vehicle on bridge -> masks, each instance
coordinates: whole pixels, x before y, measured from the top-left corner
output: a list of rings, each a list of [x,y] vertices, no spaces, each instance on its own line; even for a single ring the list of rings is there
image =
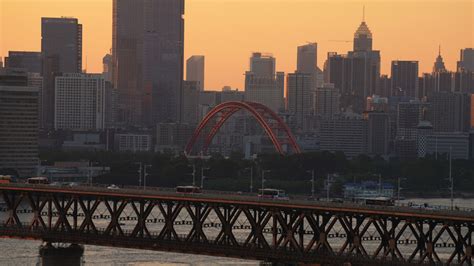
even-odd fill
[[[394,200],[392,198],[384,197],[379,197],[375,198],[368,198],[364,199],[364,203],[367,205],[371,205],[388,206],[394,206],[395,204]]]
[[[176,188],[176,192],[179,193],[187,193],[191,194],[198,193],[202,193],[202,191],[200,187],[194,186],[177,186]]]
[[[285,200],[289,200],[289,196],[285,193],[285,191],[286,190],[266,188],[268,189],[259,189],[258,196],[259,197],[265,199],[270,199]]]
[[[12,182],[12,177],[9,175],[0,175],[0,184],[8,184]]]
[[[48,184],[50,183],[47,177],[30,177],[32,178],[28,178],[27,181],[28,184]]]

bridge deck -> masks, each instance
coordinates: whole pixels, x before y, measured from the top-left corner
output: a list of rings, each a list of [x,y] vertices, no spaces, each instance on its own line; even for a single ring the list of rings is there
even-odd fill
[[[279,200],[263,199],[251,194],[242,195],[223,192],[211,191],[197,194],[183,193],[178,193],[171,189],[163,188],[133,189],[135,188],[115,189],[108,189],[104,187],[89,186],[59,187],[47,185],[15,184],[0,184],[0,190],[22,191],[46,193],[59,193],[86,196],[101,196],[109,198],[117,197],[120,198],[157,200],[178,201],[185,201],[209,203],[234,204],[275,208],[315,210],[315,211],[360,214],[369,215],[396,216],[402,218],[430,219],[446,221],[453,221],[474,222],[474,209],[469,211],[463,210],[451,210],[447,209],[437,210],[412,208],[407,206],[388,206],[366,205],[346,202],[342,203],[299,199]]]

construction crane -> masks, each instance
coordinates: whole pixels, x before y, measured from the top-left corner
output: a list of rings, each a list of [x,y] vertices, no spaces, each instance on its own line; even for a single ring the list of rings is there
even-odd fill
[[[350,40],[328,40],[328,42],[340,42],[351,43],[354,41]]]

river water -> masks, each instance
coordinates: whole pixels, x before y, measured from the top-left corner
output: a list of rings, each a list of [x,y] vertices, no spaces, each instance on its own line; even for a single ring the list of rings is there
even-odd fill
[[[186,265],[205,266],[238,265],[259,265],[259,261],[253,261],[241,260],[230,258],[225,258],[204,256],[165,252],[149,251],[109,247],[91,246],[86,246],[83,259],[85,265],[120,265],[161,266],[165,265],[170,266],[182,266]],[[39,241],[8,239],[0,239],[0,265],[38,265],[39,261],[38,252],[39,254],[39,247],[42,243]],[[422,204],[450,206],[450,199],[405,199],[404,203],[412,202],[418,204]],[[474,208],[474,199],[455,199],[454,204],[459,207],[468,208]]]

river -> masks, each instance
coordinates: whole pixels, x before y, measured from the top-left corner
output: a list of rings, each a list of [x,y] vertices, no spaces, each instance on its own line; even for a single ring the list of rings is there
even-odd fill
[[[180,266],[184,265],[207,266],[236,265],[260,265],[257,261],[240,260],[231,258],[225,258],[162,252],[127,249],[109,247],[91,246],[86,246],[83,258],[84,265],[114,265],[165,266]],[[37,265],[39,261],[38,253],[39,247],[42,243],[39,241],[8,239],[0,239],[0,265]],[[450,206],[450,199],[441,198],[435,199],[426,199],[404,199],[404,203],[412,202],[418,204],[422,204]],[[474,208],[474,199],[464,199],[456,198],[453,203],[458,207],[469,208]]]

